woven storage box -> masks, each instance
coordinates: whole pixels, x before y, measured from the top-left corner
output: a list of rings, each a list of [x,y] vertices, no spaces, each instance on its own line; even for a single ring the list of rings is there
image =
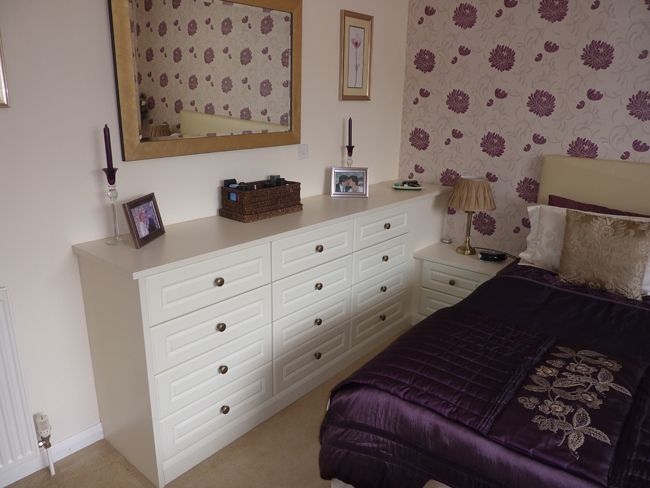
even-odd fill
[[[265,180],[251,183],[249,184],[256,185],[259,189],[248,191],[221,187],[221,207],[218,212],[220,216],[243,222],[251,222],[277,216],[295,212],[303,210],[300,198],[300,182],[286,181],[284,185],[266,188],[262,187],[269,181]]]

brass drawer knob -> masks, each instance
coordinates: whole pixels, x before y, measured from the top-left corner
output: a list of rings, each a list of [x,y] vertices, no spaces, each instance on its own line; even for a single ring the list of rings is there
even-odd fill
[[[382,258],[383,263],[384,262],[388,262],[389,261],[389,257],[388,255],[384,255]]]
[[[320,291],[321,290],[323,289],[323,284],[319,282],[315,284],[315,289]]]
[[[316,248],[316,252],[318,253],[322,253],[324,250],[324,246],[322,245],[317,245]]]
[[[222,287],[225,283],[225,282],[224,278],[220,277],[219,277],[214,280],[214,285],[218,287]]]
[[[386,286],[382,286],[380,289],[380,291],[384,293],[387,292],[387,288]]]
[[[314,356],[316,360],[320,360],[322,356],[323,355],[319,352],[316,352],[314,355]]]
[[[386,230],[390,230],[391,226],[391,224],[389,223],[385,223],[384,225],[384,229]]]
[[[385,321],[387,318],[388,317],[384,314],[381,314],[379,317],[381,321]]]
[[[228,371],[229,370],[228,366],[224,365],[221,365],[218,369],[219,373],[223,375],[225,375]]]
[[[452,279],[449,280],[449,284],[450,286],[454,286],[456,285],[456,281]]]
[[[227,405],[223,405],[220,409],[221,413],[225,415],[229,413],[230,411],[230,407]]]
[[[314,322],[316,326],[321,326],[323,322],[321,318],[317,318]]]
[[[225,331],[227,327],[225,323],[218,323],[216,326],[216,330],[219,332],[223,332]]]

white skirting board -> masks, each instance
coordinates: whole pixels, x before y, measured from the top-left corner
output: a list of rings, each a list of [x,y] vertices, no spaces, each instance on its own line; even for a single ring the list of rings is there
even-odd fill
[[[59,442],[56,441],[56,432],[53,433],[54,442],[52,444],[51,453],[54,463],[104,438],[102,426],[98,423],[74,436]],[[5,473],[0,474],[0,487],[4,487],[36,472],[41,469],[46,469],[48,465],[47,457],[44,449],[40,448],[40,455],[17,465]]]

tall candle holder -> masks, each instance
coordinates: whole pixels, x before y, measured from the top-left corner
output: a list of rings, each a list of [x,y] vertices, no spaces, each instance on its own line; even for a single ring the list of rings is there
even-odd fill
[[[119,230],[117,216],[117,204],[116,202],[119,195],[115,184],[115,173],[117,172],[117,168],[103,168],[103,170],[106,175],[108,183],[106,194],[110,202],[113,220],[113,235],[104,241],[108,245],[117,245],[123,242],[119,235]]]
[[[353,151],[355,146],[351,145],[348,145],[344,147],[346,147],[347,151],[348,158],[346,162],[348,168],[353,166],[353,161],[352,157],[353,155]]]

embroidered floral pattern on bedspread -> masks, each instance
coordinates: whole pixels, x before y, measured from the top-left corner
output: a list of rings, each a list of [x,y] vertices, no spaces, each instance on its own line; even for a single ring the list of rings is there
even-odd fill
[[[524,386],[525,390],[539,394],[546,394],[547,398],[537,396],[519,397],[518,402],[526,409],[542,412],[533,417],[531,421],[542,431],[549,431],[561,437],[558,446],[566,445],[572,455],[579,459],[578,450],[591,438],[609,445],[611,444],[609,436],[604,432],[591,425],[589,410],[598,410],[607,400],[607,394],[620,394],[632,396],[628,389],[616,383],[613,373],[621,371],[621,364],[595,351],[587,350],[575,351],[569,347],[556,346],[557,351],[550,354],[558,359],[549,359],[535,369],[535,373],[530,376],[532,383]]]

